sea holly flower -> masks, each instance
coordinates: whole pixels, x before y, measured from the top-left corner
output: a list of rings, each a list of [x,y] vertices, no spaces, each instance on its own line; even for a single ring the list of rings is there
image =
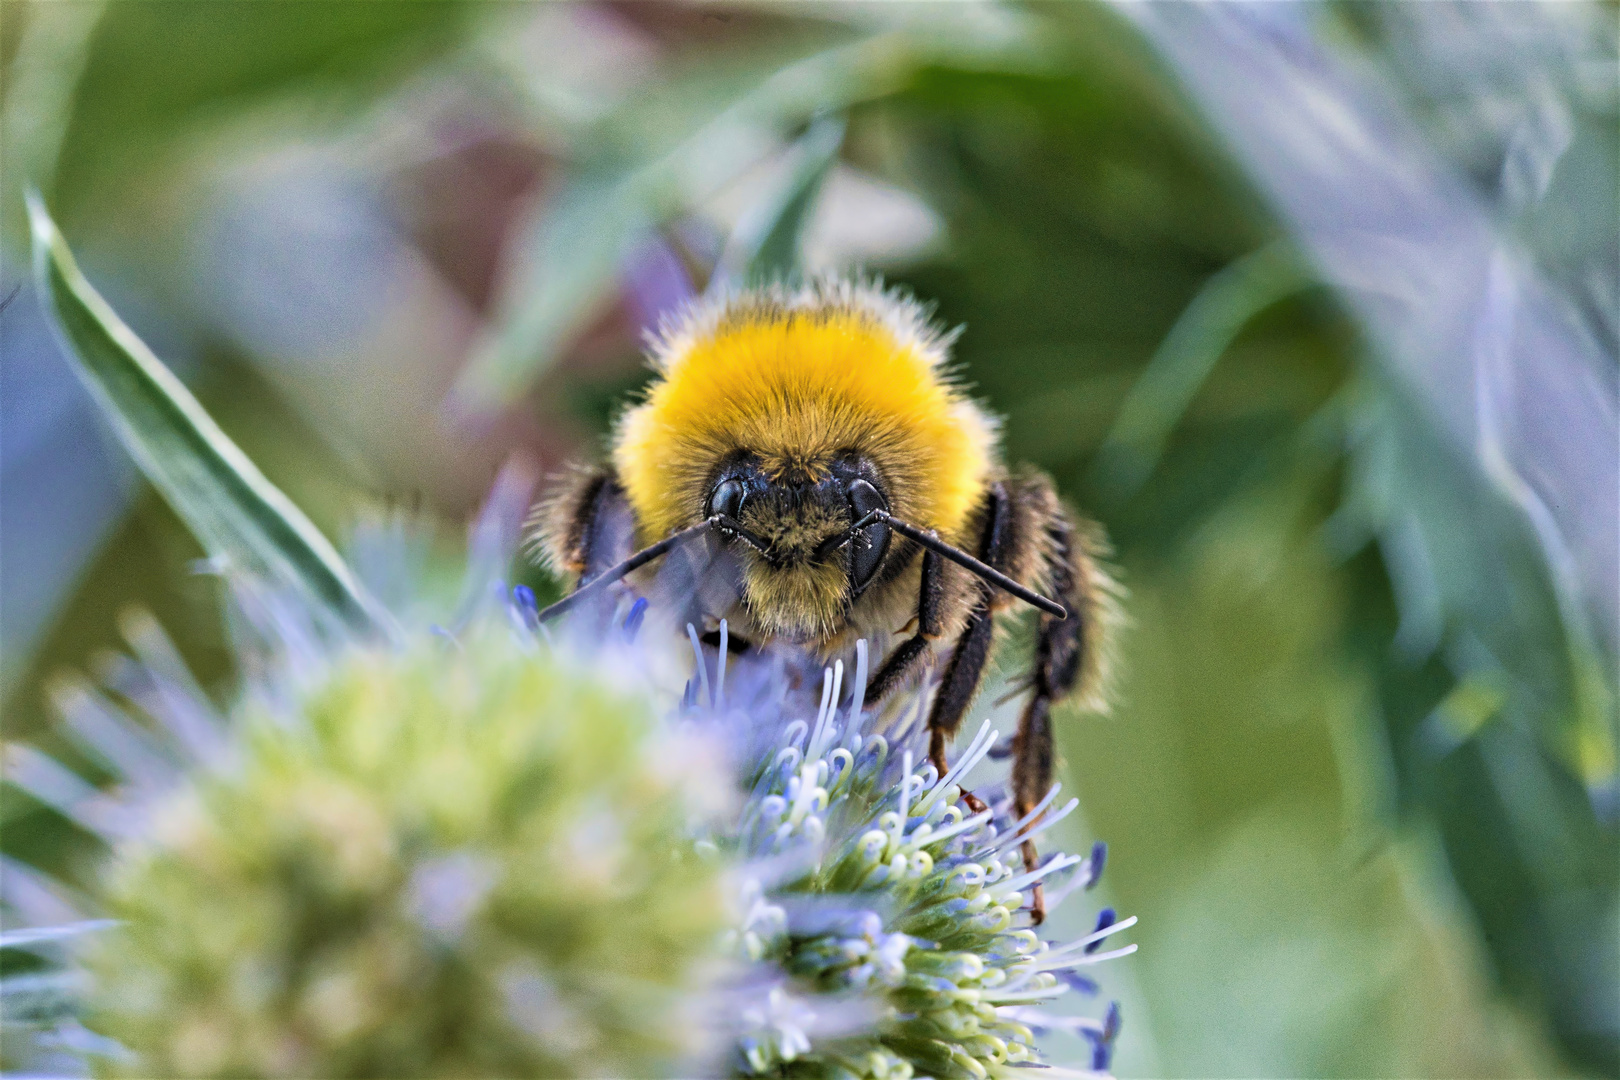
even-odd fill
[[[875,717],[867,709],[868,643],[858,642],[852,691],[845,697],[842,661],[823,671],[820,705],[813,717],[792,718],[791,660],[780,656],[730,663],[736,673],[727,684],[727,628],[723,622],[712,677],[695,629],[689,627],[698,671],[686,694],[688,722],[701,727],[720,726],[742,747],[747,800],[740,815],[710,841],[745,863],[742,923],[727,936],[733,955],[752,964],[765,1001],[745,1011],[734,1066],[745,1075],[824,1075],[872,1077],[1012,1075],[1011,1069],[1040,1063],[1036,1029],[1058,1025],[1085,1033],[1092,1043],[1091,1071],[1106,1071],[1120,1020],[1116,1004],[1102,1021],[1050,1017],[1034,1009],[1073,989],[1096,991],[1079,970],[1134,951],[1134,944],[1103,951],[1105,940],[1135,924],[1106,909],[1092,934],[1063,945],[1042,941],[1022,910],[1028,888],[1045,881],[1051,905],[1097,882],[1107,850],[1099,844],[1087,858],[1056,854],[1037,867],[1022,866],[1019,846],[1074,811],[1076,799],[1052,811],[1058,789],[1022,820],[1010,820],[1006,794],[984,790],[992,808],[972,815],[961,800],[961,780],[988,755],[998,737],[986,720],[945,777],[925,761],[922,693]],[[905,717],[881,734],[869,728],[898,710]],[[856,1026],[846,1021],[856,1000],[866,1009]]]
[[[721,865],[693,848],[692,828],[725,807],[730,785],[715,755],[663,724],[655,702],[580,656],[539,646],[500,621],[483,617],[451,638],[423,633],[402,647],[340,646],[315,669],[244,699],[224,727],[201,699],[147,700],[175,732],[184,714],[206,726],[210,761],[198,760],[81,686],[64,703],[69,727],[126,781],[93,819],[118,824],[95,898],[97,922],[83,937],[71,968],[83,989],[76,1022],[108,1041],[91,1059],[103,1075],[535,1076],[676,1074],[702,1068],[711,1055],[695,1011],[717,937],[729,923]],[[13,769],[13,776],[50,798],[49,785]],[[157,688],[161,674],[127,671]]]

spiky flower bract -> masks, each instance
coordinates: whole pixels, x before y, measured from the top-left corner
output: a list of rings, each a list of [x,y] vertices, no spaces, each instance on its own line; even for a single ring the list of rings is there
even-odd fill
[[[262,696],[240,709],[228,761],[198,772],[152,808],[149,826],[117,849],[101,900],[118,927],[93,935],[83,960],[90,977],[85,1023],[130,1051],[98,1060],[105,1075],[464,1076],[668,1075],[689,1066],[697,1046],[689,991],[726,918],[718,870],[691,848],[693,815],[730,786],[690,744],[668,733],[649,698],[619,689],[589,663],[520,641],[504,627],[485,627],[452,641],[428,638],[405,648],[352,648],[281,701]]]
[[[1074,810],[1074,801],[1050,815],[1051,796],[1023,821],[1008,821],[1004,795],[979,815],[964,812],[961,778],[990,752],[995,736],[987,721],[948,775],[942,777],[916,753],[920,708],[885,735],[862,731],[867,653],[862,642],[849,706],[841,711],[843,665],[824,671],[821,707],[815,717],[759,723],[781,693],[780,665],[761,678],[733,680],[741,706],[727,709],[724,664],[698,689],[724,718],[751,728],[751,796],[734,828],[715,840],[759,868],[745,899],[744,922],[731,937],[736,953],[757,965],[752,1004],[744,1009],[734,1068],[743,1075],[902,1078],[918,1075],[976,1077],[1011,1075],[1041,1061],[1034,1039],[1039,1027],[1060,1025],[1085,1034],[1092,1044],[1092,1072],[1107,1070],[1118,1025],[1117,1006],[1103,1020],[1052,1017],[1033,1009],[1076,987],[1096,991],[1076,969],[1132,952],[1135,946],[1099,952],[1103,939],[1136,923],[1104,909],[1094,933],[1063,946],[1043,942],[1022,911],[1026,890],[1039,880],[1053,886],[1051,904],[1097,881],[1105,850],[1099,845],[1088,858],[1056,855],[1037,868],[1020,865],[1019,844]]]

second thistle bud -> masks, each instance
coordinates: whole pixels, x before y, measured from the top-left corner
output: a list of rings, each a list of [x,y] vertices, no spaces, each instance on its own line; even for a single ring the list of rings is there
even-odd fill
[[[381,1076],[669,1074],[701,1051],[684,1011],[696,970],[726,918],[715,868],[692,852],[690,825],[708,793],[729,787],[660,725],[652,703],[611,687],[605,674],[489,629],[455,645],[427,639],[406,652],[352,650],[298,688],[242,707],[231,762],[198,774],[154,808],[151,829],[119,850],[106,881],[105,907],[121,925],[97,938],[85,957],[93,988],[87,1021],[130,1052],[107,1060],[106,1071],[142,1076],[259,1075]]]

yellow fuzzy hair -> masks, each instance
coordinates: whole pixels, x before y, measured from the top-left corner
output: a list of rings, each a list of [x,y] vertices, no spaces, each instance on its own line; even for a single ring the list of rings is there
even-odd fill
[[[753,451],[773,476],[795,471],[813,477],[840,451],[855,450],[873,462],[886,484],[894,514],[956,541],[981,497],[996,460],[996,427],[991,418],[962,394],[945,369],[951,337],[938,331],[915,301],[868,283],[828,280],[794,291],[776,288],[741,293],[694,308],[664,328],[652,343],[651,360],[658,375],[642,403],[622,414],[614,432],[613,461],[648,543],[700,519],[715,468],[725,456],[739,449]]]

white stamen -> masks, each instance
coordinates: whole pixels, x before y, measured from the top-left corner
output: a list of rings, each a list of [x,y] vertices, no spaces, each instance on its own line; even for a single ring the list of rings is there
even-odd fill
[[[74,772],[42,752],[26,744],[12,743],[4,747],[3,778],[110,844],[138,829],[141,817],[132,808],[112,796],[101,792]]]
[[[154,617],[148,612],[138,609],[124,613],[119,620],[119,629],[140,661],[159,679],[167,682],[172,689],[187,696],[193,706],[203,709],[218,728],[223,728],[224,722],[211,707],[210,701],[173,644]]]
[[[867,640],[863,638],[856,642],[856,654],[855,685],[845,744],[854,748],[854,740],[858,739],[861,724],[867,686],[869,663],[869,646]]]
[[[1018,820],[1004,836],[998,837],[988,850],[1003,852],[1029,838],[1033,833],[1026,834],[1022,831],[1038,818],[1055,798],[1061,789],[1061,783],[1055,783],[1049,790],[1044,798],[1027,814]]]
[[[782,745],[789,747],[795,747],[799,739],[803,737],[809,729],[809,725],[802,719],[795,719],[784,729],[782,737]]]
[[[1080,870],[1067,882],[1057,889],[1048,892],[1047,899],[1048,911],[1054,909],[1058,906],[1071,894],[1087,887],[1090,883],[1094,870],[1089,854],[1084,860]]]
[[[62,884],[16,860],[0,853],[0,902],[12,908],[12,918],[29,925],[56,925],[80,921],[86,917],[83,912],[86,905],[71,894]]]
[[[1068,966],[1072,967],[1085,966],[1115,959],[1135,953],[1138,949],[1138,944],[1132,944],[1115,950],[1086,955],[1071,961]]]
[[[983,884],[987,876],[985,868],[977,863],[968,863],[958,868],[953,876],[960,876],[964,885],[968,887],[975,887]]]
[[[898,847],[903,839],[908,812],[908,800],[912,770],[912,752],[908,749],[904,751],[902,765],[902,780],[899,792],[899,808],[894,832],[891,836],[891,846]]]
[[[224,723],[206,700],[198,698],[157,669],[145,665],[143,673],[146,685],[132,692],[117,688],[141,707],[143,711],[161,723],[182,753],[194,763],[214,763],[223,759],[227,751],[227,737]],[[444,638],[459,650],[461,645],[446,631]]]
[[[836,721],[844,674],[844,666],[842,660],[838,658],[835,662],[833,669],[833,677],[827,728],[824,733],[825,743],[831,743],[837,736],[838,732]],[[821,752],[818,756],[825,752],[825,745],[820,745]]]
[[[146,731],[130,721],[126,715],[80,679],[64,678],[49,689],[50,699],[76,740],[116,774],[141,787],[152,789],[165,788],[177,779],[178,769]]]
[[[1057,988],[1016,992],[999,991],[985,994],[981,1000],[985,1003],[997,1007],[1033,1002],[1048,1002],[1062,991]],[[1074,1073],[1069,1075],[1091,1077],[1098,1077],[1104,1074],[1089,1073]]]
[[[1084,952],[1087,946],[1130,928],[1138,923],[1138,917],[1134,915],[1113,923],[1084,937],[1052,949],[1037,957],[1037,970],[1066,966],[1067,961],[1052,966],[1049,961],[1066,957],[1075,952]]]
[[[1007,851],[1015,846],[1042,834],[1069,816],[1078,807],[1078,798],[1072,798],[1063,808],[1030,826],[1026,831],[1020,832],[1021,827],[1028,822],[1028,818],[1024,819],[1001,840],[996,850]]]
[[[714,700],[711,689],[699,639],[693,624],[689,622],[687,626],[688,635],[694,651],[696,665],[703,697],[707,699],[712,709],[714,705]]]
[[[1081,1017],[1061,1016],[1030,1008],[1009,1009],[1007,1018],[1035,1027],[1057,1030],[1069,1031],[1077,1034],[1085,1031],[1102,1032],[1105,1027],[1103,1021],[1090,1017]]]
[[[1025,886],[1059,870],[1078,864],[1082,860],[1077,856],[1060,856],[1051,860],[1044,865],[1021,874],[1006,881],[998,883],[996,891],[1001,894],[1019,891]]]
[[[833,671],[829,668],[823,668],[823,687],[819,710],[806,753],[807,758],[819,758],[820,746],[827,722],[833,687]]]
[[[949,839],[961,833],[977,827],[989,821],[993,812],[987,809],[979,814],[918,838],[923,843],[930,845]]]
[[[53,942],[112,927],[118,925],[117,920],[97,919],[58,926],[37,928],[8,930],[0,934],[0,948],[17,948],[29,945]]]
[[[722,618],[719,629],[720,639],[715,691],[717,711],[723,709],[726,671],[729,647],[729,634],[727,620]]]
[[[854,755],[845,747],[839,747],[834,749],[827,759],[829,770],[829,776],[836,774],[837,780],[837,786],[842,786],[853,774]]]

